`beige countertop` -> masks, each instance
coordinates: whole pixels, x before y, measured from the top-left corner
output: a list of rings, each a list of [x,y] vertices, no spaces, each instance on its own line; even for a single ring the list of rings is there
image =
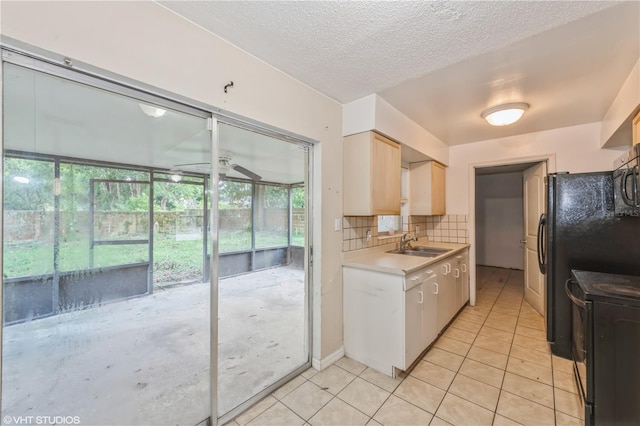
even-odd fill
[[[417,242],[411,242],[411,246],[420,246],[451,249],[452,250],[439,256],[431,258],[416,256],[411,256],[402,254],[386,253],[386,251],[396,249],[396,243],[386,245],[343,253],[343,266],[348,267],[371,270],[386,273],[398,275],[405,275],[437,262],[457,253],[469,247],[469,244],[450,243],[438,242],[429,242],[424,237]]]

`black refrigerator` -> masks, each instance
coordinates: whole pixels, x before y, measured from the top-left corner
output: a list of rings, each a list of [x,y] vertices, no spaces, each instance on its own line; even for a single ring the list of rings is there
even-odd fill
[[[558,173],[549,175],[547,181],[547,213],[540,218],[538,238],[540,270],[545,274],[546,288],[546,323],[547,339],[551,346],[552,353],[568,359],[572,359],[571,342],[571,303],[565,292],[565,283],[571,276],[571,269],[640,276],[640,217],[616,216],[614,211],[613,172],[599,172],[578,174]]]

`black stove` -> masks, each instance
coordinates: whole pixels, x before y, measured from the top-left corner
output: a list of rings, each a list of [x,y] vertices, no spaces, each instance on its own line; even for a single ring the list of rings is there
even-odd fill
[[[636,425],[640,424],[640,343],[640,277],[596,272],[579,271],[573,270],[571,279],[566,282],[565,291],[572,303],[571,329],[572,333],[572,351],[575,374],[584,405],[585,425]]]
[[[596,272],[580,271],[573,271],[575,278],[583,293],[586,300],[599,301],[622,304],[640,307],[640,277],[636,276],[622,275]]]

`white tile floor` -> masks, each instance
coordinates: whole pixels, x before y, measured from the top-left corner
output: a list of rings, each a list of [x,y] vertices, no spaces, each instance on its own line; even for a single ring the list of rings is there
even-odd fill
[[[409,374],[393,379],[345,357],[321,373],[311,368],[232,421],[230,425],[447,425],[582,425],[583,421],[570,361],[550,355],[543,328],[543,318],[523,300],[523,275],[521,271],[479,267],[477,306],[466,307]]]

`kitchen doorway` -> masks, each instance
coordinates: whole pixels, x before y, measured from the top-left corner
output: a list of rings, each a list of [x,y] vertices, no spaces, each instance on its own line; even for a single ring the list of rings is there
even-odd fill
[[[543,200],[545,191],[542,175],[546,174],[547,161],[525,161],[515,163],[495,165],[474,168],[474,192],[473,215],[474,237],[475,265],[520,270],[524,272],[525,280],[525,288],[536,289],[529,292],[527,301],[543,314],[544,279],[540,275],[536,262],[530,260],[537,258],[536,229],[539,213],[544,210],[544,205],[539,203],[532,204],[533,198]],[[481,289],[484,280],[476,279],[477,290]],[[539,179],[525,178],[534,172]],[[535,206],[536,213],[530,213]]]

